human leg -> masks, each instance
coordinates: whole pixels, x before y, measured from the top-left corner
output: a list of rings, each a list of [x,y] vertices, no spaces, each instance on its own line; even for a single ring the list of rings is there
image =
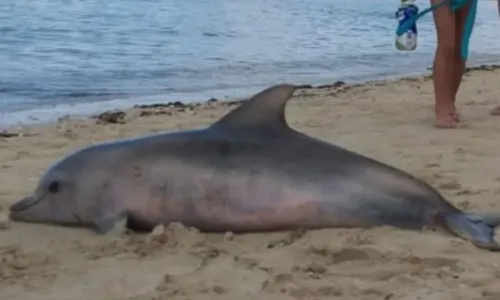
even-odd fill
[[[461,50],[461,45],[463,41],[464,32],[467,18],[470,12],[471,2],[470,3],[459,9],[455,11],[455,38],[456,44],[454,56],[455,61],[454,66],[454,73],[452,87],[453,85],[453,100],[455,108],[454,117],[455,121],[459,121],[460,116],[456,108],[456,96],[462,81],[463,76],[466,64],[466,60],[462,57]]]
[[[456,40],[455,36],[456,26],[456,20],[455,15],[448,4],[440,7],[433,12],[434,21],[437,35],[437,45],[433,67],[433,76],[435,103],[435,126],[442,128],[452,128],[456,126],[455,115],[455,83],[457,75],[455,75],[455,54],[459,45]],[[431,0],[431,4],[436,5],[441,0]]]
[[[495,107],[493,110],[491,110],[490,114],[494,116],[500,116],[500,106]],[[500,0],[497,1],[498,10],[499,16],[500,14]]]

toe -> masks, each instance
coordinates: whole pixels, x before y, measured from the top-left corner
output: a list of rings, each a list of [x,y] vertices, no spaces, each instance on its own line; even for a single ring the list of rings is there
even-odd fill
[[[452,128],[456,128],[457,126],[456,121],[452,118],[448,118],[450,119],[436,119],[434,123],[434,126],[437,128],[448,129]]]

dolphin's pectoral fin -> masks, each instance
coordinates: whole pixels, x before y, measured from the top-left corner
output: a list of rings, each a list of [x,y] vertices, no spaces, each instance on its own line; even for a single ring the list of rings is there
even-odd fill
[[[128,216],[126,212],[122,212],[114,215],[108,215],[104,217],[96,218],[94,221],[94,230],[98,233],[103,235],[112,233],[113,232],[121,233],[125,232],[127,228]]]
[[[479,248],[494,251],[500,251],[500,244],[497,243],[494,238],[496,226],[500,225],[500,215],[486,214],[472,214],[452,212],[443,212],[437,214],[436,218],[444,227],[453,233],[469,241]]]

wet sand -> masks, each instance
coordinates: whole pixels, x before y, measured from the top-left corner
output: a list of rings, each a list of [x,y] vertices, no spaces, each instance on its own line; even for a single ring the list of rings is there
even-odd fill
[[[0,299],[72,300],[165,299],[171,300],[250,299],[409,299],[500,299],[500,254],[479,250],[467,242],[444,233],[431,231],[411,232],[386,227],[368,230],[331,229],[305,232],[284,232],[245,235],[205,234],[174,224],[148,235],[130,233],[100,236],[86,229],[5,222],[8,205],[32,190],[43,171],[56,159],[79,147],[102,141],[156,132],[206,126],[236,106],[215,102],[195,107],[132,108],[114,124],[88,119],[68,119],[52,124],[13,129],[12,133],[27,132],[26,136],[0,138],[0,231]],[[425,77],[367,83],[362,85],[303,89],[297,92],[286,111],[288,121],[294,128],[408,171],[432,184],[461,209],[500,212],[500,117],[489,115],[490,110],[500,103],[500,69],[483,69],[467,73],[458,101],[463,120],[459,128],[446,130],[433,128],[433,99],[432,82]]]

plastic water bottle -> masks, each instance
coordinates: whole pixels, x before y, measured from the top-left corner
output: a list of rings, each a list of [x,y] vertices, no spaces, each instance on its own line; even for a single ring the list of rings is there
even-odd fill
[[[417,27],[415,22],[408,29],[408,30],[401,35],[396,37],[395,45],[397,50],[406,51],[411,51],[416,49],[417,43]],[[398,22],[398,26],[400,26],[407,21],[417,14],[419,10],[414,0],[402,0],[395,15]]]

